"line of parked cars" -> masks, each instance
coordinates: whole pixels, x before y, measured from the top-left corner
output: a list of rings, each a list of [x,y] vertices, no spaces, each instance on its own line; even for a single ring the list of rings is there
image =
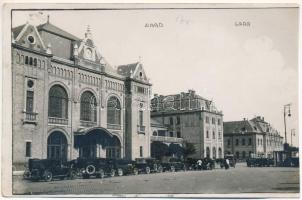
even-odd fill
[[[131,160],[102,158],[88,159],[80,158],[66,162],[63,162],[58,160],[42,159],[29,159],[28,166],[24,173],[24,178],[34,181],[44,180],[45,181],[50,181],[54,179],[66,179],[64,178],[73,179],[80,177],[86,179],[94,177],[95,178],[99,178],[129,175],[147,174],[154,173],[182,171],[191,170],[210,170],[214,168],[214,160],[208,158],[202,159],[187,159],[185,162],[176,158],[168,158],[161,161],[151,158],[139,158],[134,161]],[[201,166],[199,162],[199,161],[201,161]]]

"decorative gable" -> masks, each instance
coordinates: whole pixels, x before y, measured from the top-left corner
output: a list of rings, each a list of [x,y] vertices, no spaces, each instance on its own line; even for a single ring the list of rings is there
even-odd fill
[[[141,63],[137,63],[137,65],[134,71],[134,73],[133,71],[130,77],[137,80],[145,82],[149,82],[148,78],[147,77],[144,69]]]
[[[18,33],[18,35],[14,36],[15,38],[14,42],[20,45],[37,51],[41,51],[45,52],[46,50],[46,48],[38,32],[36,27],[32,25],[28,24],[26,24],[21,31],[21,32]]]

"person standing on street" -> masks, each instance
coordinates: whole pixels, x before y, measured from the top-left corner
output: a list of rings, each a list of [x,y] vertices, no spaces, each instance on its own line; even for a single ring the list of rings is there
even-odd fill
[[[226,158],[225,163],[225,169],[229,169],[229,163],[230,165],[229,161],[229,160],[230,159]]]

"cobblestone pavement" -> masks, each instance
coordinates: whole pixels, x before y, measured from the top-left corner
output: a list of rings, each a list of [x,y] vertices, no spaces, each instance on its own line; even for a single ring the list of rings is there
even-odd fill
[[[275,167],[249,168],[244,165],[239,165],[238,167],[227,170],[221,169],[216,169],[209,171],[203,171],[169,172],[145,175],[129,176],[118,177],[99,179],[94,178],[88,179],[64,180],[57,180],[50,182],[34,182],[23,180],[21,176],[15,176],[13,179],[13,189],[15,194],[19,194],[50,195],[54,194],[58,195],[73,194],[219,194],[242,193],[299,193],[299,168],[279,168]]]

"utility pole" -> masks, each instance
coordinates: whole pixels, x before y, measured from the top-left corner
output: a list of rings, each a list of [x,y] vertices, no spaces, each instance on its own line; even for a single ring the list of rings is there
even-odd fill
[[[286,124],[286,114],[289,118],[291,116],[290,109],[291,103],[284,105],[284,121],[285,135],[285,144],[287,143],[287,139]]]

